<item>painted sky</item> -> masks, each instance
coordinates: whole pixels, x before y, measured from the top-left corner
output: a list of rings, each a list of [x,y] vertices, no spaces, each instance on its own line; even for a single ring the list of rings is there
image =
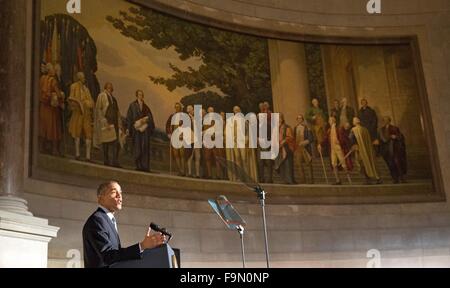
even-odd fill
[[[135,90],[142,89],[146,93],[146,101],[154,115],[157,127],[163,128],[167,119],[173,111],[174,104],[193,92],[187,89],[178,89],[172,92],[168,91],[165,86],[156,85],[151,82],[148,76],[158,76],[169,77],[173,74],[168,63],[172,63],[183,69],[190,66],[195,68],[200,65],[200,60],[193,59],[186,61],[180,61],[174,49],[160,50],[154,49],[151,45],[135,41],[122,35],[106,20],[106,16],[118,17],[120,11],[126,11],[133,5],[123,0],[92,0],[90,1],[82,1],[82,13],[71,15],[87,29],[97,45],[98,53],[97,57],[98,65],[98,70],[97,74],[101,87],[107,82],[112,82],[115,89],[114,94],[118,100],[122,115],[126,115],[129,104],[135,100]],[[66,7],[66,1],[56,0],[43,0],[41,5],[42,9],[42,18],[48,15],[59,13],[67,14]]]

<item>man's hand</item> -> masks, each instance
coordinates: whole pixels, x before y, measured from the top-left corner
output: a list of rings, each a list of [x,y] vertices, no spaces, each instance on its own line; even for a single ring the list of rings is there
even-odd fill
[[[166,242],[166,237],[160,233],[156,234],[152,234],[151,232],[152,232],[151,228],[149,228],[147,233],[144,239],[140,244],[141,245],[141,249],[145,250],[148,249],[152,249],[162,245]]]
[[[106,127],[104,128],[108,127],[108,122],[106,118],[103,118],[101,121],[101,122],[102,127]]]

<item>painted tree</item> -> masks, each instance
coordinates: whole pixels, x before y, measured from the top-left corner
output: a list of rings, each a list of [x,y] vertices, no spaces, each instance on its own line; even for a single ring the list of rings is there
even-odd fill
[[[192,23],[173,17],[164,15],[151,9],[131,7],[127,12],[121,11],[118,19],[108,15],[107,20],[125,36],[150,45],[159,50],[173,48],[178,54],[180,60],[185,61],[192,58],[201,60],[201,64],[197,68],[189,67],[183,70],[171,63],[170,67],[174,72],[171,77],[167,78],[156,76],[150,76],[151,81],[157,84],[166,86],[169,91],[173,91],[178,88],[183,87],[195,91],[183,102],[201,101],[193,104],[201,104],[205,91],[211,97],[220,96],[224,101],[219,109],[228,108],[229,104],[238,105],[246,112],[256,112],[258,104],[263,101],[272,101],[270,69],[267,40],[261,38],[213,28],[198,24]],[[217,93],[208,88],[216,87],[223,93]]]

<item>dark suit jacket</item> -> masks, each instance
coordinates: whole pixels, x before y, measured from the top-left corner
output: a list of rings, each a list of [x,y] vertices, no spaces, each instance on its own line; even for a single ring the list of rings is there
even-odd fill
[[[98,208],[98,210],[91,215],[86,222],[83,228],[83,236],[84,258],[85,268],[104,268],[108,267],[114,263],[122,261],[141,259],[141,256],[139,244],[126,248],[121,247],[119,236],[111,220],[102,208]]]
[[[155,129],[155,124],[152,112],[151,111],[147,104],[143,103],[143,108],[141,112],[138,101],[135,101],[130,104],[127,115],[127,127],[130,132],[130,135],[133,139],[137,131],[134,127],[135,122],[140,119],[145,117],[149,117],[148,127],[145,133],[147,133],[147,137],[149,138],[153,133]]]
[[[117,131],[119,124],[119,108],[117,100],[114,96],[110,95],[109,95],[108,99],[109,105],[107,109],[105,114],[105,118],[107,119],[108,124],[113,125],[114,125]]]

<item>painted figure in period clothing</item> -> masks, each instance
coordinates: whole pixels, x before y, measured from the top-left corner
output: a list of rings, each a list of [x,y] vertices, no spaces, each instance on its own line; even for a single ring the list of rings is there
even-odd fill
[[[326,124],[327,118],[324,112],[320,106],[320,104],[318,100],[313,98],[312,103],[312,107],[308,110],[307,114],[306,119],[311,126],[314,134],[315,139],[317,143],[322,143],[325,135]]]
[[[136,92],[136,101],[130,104],[127,114],[127,132],[126,134],[130,136],[132,140],[133,153],[137,171],[150,172],[150,139],[155,129],[155,125],[153,115],[149,107],[144,100],[144,93],[141,89]]]
[[[347,171],[353,171],[354,167],[354,164],[352,159],[352,155],[348,155],[351,151],[352,145],[350,138],[351,133],[352,129],[352,125],[348,122],[347,122],[342,125],[341,126],[338,131],[340,140],[341,147],[345,155],[349,157],[346,158]]]
[[[334,100],[333,103],[333,108],[331,108],[330,113],[330,117],[336,117],[334,118],[339,119],[340,111],[341,108],[340,103],[338,100]]]
[[[172,135],[182,124],[182,122],[178,113],[182,113],[183,107],[181,103],[175,103],[175,112],[169,118],[166,123],[166,132],[170,140]],[[186,171],[185,168],[185,151],[184,147],[177,149],[170,144],[170,149],[172,157],[176,164],[178,171],[178,176],[185,176]],[[172,119],[176,118],[174,121],[175,125],[172,125]]]
[[[52,147],[52,154],[61,156],[60,145],[62,138],[62,113],[65,107],[64,104],[64,94],[60,89],[56,75],[55,67],[50,63],[42,67],[44,73],[40,79],[40,83],[39,122],[39,137],[40,151],[45,153],[46,149],[45,147],[47,143],[50,143]]]
[[[206,167],[205,173],[204,177],[207,179],[212,179],[213,177],[213,166],[214,168],[216,162],[215,159],[214,152],[214,148],[208,148],[204,147],[203,150],[203,159],[205,163]],[[214,113],[215,111],[213,107],[208,107],[207,114],[203,115],[204,119],[207,119],[207,116],[210,119],[209,113]],[[203,125],[203,131],[205,134],[205,131],[213,127],[214,123],[209,124],[211,125]]]
[[[249,125],[246,123],[242,128],[241,125],[237,125],[237,120],[234,127],[235,139],[235,145],[233,150],[235,163],[242,168],[249,177],[257,182],[258,174],[256,149],[249,147],[249,139],[250,136]],[[238,148],[238,137],[242,132],[245,137],[245,142],[246,148]],[[232,109],[235,115],[242,113],[240,106],[236,106]],[[244,131],[240,130],[244,128]]]
[[[371,184],[370,180],[375,179],[377,184],[383,183],[377,171],[375,161],[375,151],[374,153],[372,138],[370,134],[368,129],[361,125],[361,122],[359,118],[355,117],[353,121],[354,126],[351,133],[350,137],[352,144],[352,150],[356,152],[356,158],[360,163],[366,178],[366,184]]]
[[[348,142],[348,140],[344,139],[343,134],[339,132],[339,127],[337,126],[337,122],[335,117],[329,117],[329,124],[330,126],[322,143],[318,145],[318,149],[320,152],[323,148],[321,147],[329,147],[331,159],[331,163],[334,175],[335,175],[336,181],[335,185],[341,185],[342,183],[339,176],[338,171],[339,165],[348,175],[348,169],[343,147],[342,147],[344,143]]]
[[[378,135],[378,118],[376,113],[375,110],[368,106],[368,102],[366,99],[362,99],[361,102],[361,109],[359,110],[358,117],[362,126],[368,129],[372,142],[373,142],[377,139]]]
[[[80,147],[81,139],[84,138],[86,149],[86,159],[89,163],[91,160],[91,152],[93,136],[93,122],[94,118],[93,115],[94,101],[88,88],[86,85],[86,81],[84,73],[80,72],[76,74],[78,81],[72,84],[70,88],[70,93],[69,100],[71,111],[71,116],[69,124],[69,132],[75,141],[75,154],[77,160],[80,160]]]
[[[273,165],[274,161],[270,159],[262,159],[261,152],[265,152],[270,151],[270,148],[264,149],[259,147],[259,158],[257,159],[258,163],[258,167],[259,181],[261,183],[273,183]],[[271,139],[272,126],[271,125],[272,113],[270,110],[270,103],[260,103],[259,108],[261,113],[267,113],[267,139]],[[268,175],[267,180],[265,175]],[[264,172],[268,172],[267,174]],[[258,120],[259,122],[259,115]]]
[[[306,183],[305,166],[309,168],[310,177],[310,183],[313,184],[314,182],[314,175],[312,161],[312,146],[314,141],[314,137],[312,132],[307,125],[303,115],[298,115],[296,119],[297,123],[294,129],[294,135],[296,147],[294,155],[294,161],[299,167],[300,179],[299,183],[304,184]]]
[[[383,126],[380,130],[380,143],[381,153],[386,163],[389,168],[393,181],[396,184],[400,182],[406,182],[405,178],[407,171],[407,165],[406,148],[405,139],[399,128],[391,124],[392,121],[390,117],[383,117]]]
[[[235,169],[234,165],[229,165],[229,163],[234,162],[232,163],[237,163],[235,158],[234,147],[229,147],[225,146],[225,154],[227,162],[227,168],[226,166],[227,172],[227,177],[229,181],[235,182],[239,180],[239,178]],[[224,125],[224,140],[226,145],[226,140],[228,136],[229,138],[229,133],[235,133],[232,130],[228,131],[227,126],[228,125]],[[226,124],[230,123],[230,126],[234,117],[232,117],[228,119],[224,119]],[[226,118],[226,114],[224,117]]]
[[[342,127],[347,123],[352,123],[355,116],[355,111],[352,107],[348,106],[348,102],[347,98],[343,98],[341,101],[341,105],[336,119],[338,127]]]
[[[111,166],[119,168],[121,167],[119,161],[120,146],[119,137],[119,131],[122,125],[120,113],[117,100],[113,95],[114,89],[112,83],[106,83],[103,92],[99,94],[96,104],[96,133],[97,137],[96,144],[102,144],[104,155],[104,164],[107,166]],[[113,156],[110,158],[110,153]]]
[[[295,143],[295,139],[292,128],[286,124],[284,115],[280,114],[279,138],[280,142],[280,149],[279,154],[275,161],[275,170],[279,173],[285,184],[296,184],[294,177],[294,159]]]
[[[188,175],[189,177],[200,178],[201,176],[201,166],[202,152],[202,148],[194,148],[195,139],[194,128],[194,111],[195,113],[194,106],[191,105],[187,106],[187,112],[189,116],[191,119],[192,126],[191,127],[191,131],[193,136],[192,139],[191,148],[184,150],[186,151],[185,156],[186,158],[187,156],[187,165]],[[193,165],[194,167],[194,172],[193,169]]]
[[[220,113],[223,123],[222,131],[217,130],[215,131],[216,135],[220,133],[222,133],[223,137],[223,148],[219,148],[217,147],[213,149],[214,158],[216,169],[216,177],[219,179],[227,179],[227,164],[217,159],[226,159],[226,153],[225,149],[226,141],[225,135],[226,121],[226,115],[224,111],[220,112]],[[218,130],[218,127],[214,128]]]

